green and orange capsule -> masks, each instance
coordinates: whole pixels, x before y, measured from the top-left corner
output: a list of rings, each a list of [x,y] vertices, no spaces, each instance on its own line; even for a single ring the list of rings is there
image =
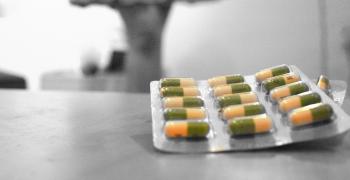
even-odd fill
[[[258,72],[255,75],[256,80],[261,83],[263,81],[269,78],[285,74],[290,73],[290,68],[286,65],[282,65],[274,67],[265,69]]]
[[[319,103],[321,102],[321,97],[318,93],[314,92],[307,92],[288,97],[285,98],[280,101],[279,102],[279,109],[282,113],[286,113],[297,108],[303,107],[309,105]]]
[[[165,97],[188,96],[199,96],[200,94],[200,92],[198,88],[196,87],[164,87],[160,89],[160,95],[161,97]]]
[[[168,108],[164,110],[164,119],[168,121],[171,120],[198,120],[205,119],[206,117],[206,113],[205,109],[201,108]]]
[[[234,118],[228,121],[229,132],[232,136],[249,135],[264,133],[270,132],[272,130],[273,124],[271,119],[268,115],[264,114],[260,115],[245,117]]]
[[[241,83],[244,82],[244,77],[242,75],[238,74],[233,74],[235,75],[231,75],[219,76],[208,79],[208,83],[210,87],[215,87],[221,85],[237,83]]]
[[[329,104],[319,103],[315,104],[314,104],[299,108],[294,110],[288,115],[289,119],[290,122],[293,127],[297,127],[311,124],[324,121],[331,120],[332,117],[334,112],[332,108]]]
[[[205,138],[208,134],[210,130],[210,126],[207,122],[199,121],[168,121],[170,122],[166,122],[164,129],[164,130],[166,137],[171,138]]]
[[[285,97],[302,93],[308,91],[309,89],[308,85],[306,83],[299,81],[300,82],[293,83],[279,87],[278,87],[274,89],[270,92],[270,99],[275,102],[280,100]]]
[[[217,105],[221,108],[223,108],[231,105],[235,105],[251,103],[259,101],[258,100],[257,95],[253,92],[249,92],[245,93],[231,94],[221,96],[217,98]]]
[[[237,117],[249,116],[261,114],[265,113],[265,109],[263,105],[258,102],[254,103],[253,103],[238,105],[234,105],[226,107],[221,110],[220,115],[222,119],[227,120]]]
[[[322,75],[320,75],[317,81],[317,83],[316,83],[319,88],[325,92],[328,93],[330,92],[331,88],[329,80],[326,76]]]
[[[204,100],[198,97],[166,97],[168,98],[163,98],[163,106],[166,108],[175,108],[186,107],[184,108],[193,107],[203,107],[204,105]]]
[[[187,87],[196,86],[196,81],[192,78],[164,78],[160,80],[160,87]]]
[[[213,92],[216,97],[228,94],[233,94],[245,92],[250,92],[252,90],[249,84],[245,83],[233,83],[235,84],[222,85],[215,87],[214,86]]]

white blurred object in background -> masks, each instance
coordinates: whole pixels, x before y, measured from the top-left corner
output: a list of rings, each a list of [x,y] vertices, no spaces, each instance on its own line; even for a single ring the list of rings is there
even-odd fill
[[[99,64],[104,65],[109,58],[109,53],[114,46],[126,47],[124,32],[124,25],[118,13],[104,6],[92,6],[85,9],[78,8],[69,4],[69,1],[45,0],[0,0],[0,3],[6,11],[6,17],[0,19],[0,69],[3,69],[21,74],[27,79],[30,90],[36,90],[40,89],[40,77],[42,73],[49,71],[63,69],[74,69],[80,72],[81,61],[81,57],[86,50],[93,49],[100,55]],[[117,45],[111,46],[111,41],[118,41]]]

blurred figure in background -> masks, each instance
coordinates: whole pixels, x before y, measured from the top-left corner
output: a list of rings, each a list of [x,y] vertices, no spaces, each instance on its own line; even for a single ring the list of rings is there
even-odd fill
[[[348,27],[344,27],[342,30],[343,40],[344,38],[343,43],[343,47],[345,51],[346,57],[348,61],[348,67],[350,70],[350,26],[346,26]],[[350,82],[350,74],[348,71],[348,76],[347,81],[348,85]],[[348,91],[347,90],[347,95],[350,95],[350,92]]]
[[[4,16],[3,15],[3,8],[1,2],[0,3],[0,17]]]
[[[110,6],[110,7],[119,11],[126,25],[129,48],[126,61],[126,90],[129,92],[149,92],[149,83],[150,81],[159,79],[163,74],[161,62],[161,51],[162,35],[165,23],[173,0],[70,0],[74,5],[85,6],[92,4],[104,4]],[[186,0],[192,2],[201,0]]]

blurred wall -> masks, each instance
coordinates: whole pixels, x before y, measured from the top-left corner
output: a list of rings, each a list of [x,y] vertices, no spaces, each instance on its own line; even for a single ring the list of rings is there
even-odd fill
[[[328,32],[328,58],[329,60],[327,64],[328,66],[328,71],[331,78],[335,79],[339,79],[346,80],[346,78],[349,73],[349,65],[346,59],[342,45],[344,36],[342,36],[342,31],[345,26],[350,26],[350,0],[326,0],[328,12],[327,10]]]
[[[168,72],[168,76],[193,76],[197,78],[207,78],[211,76],[220,74],[237,73],[250,74],[262,68],[284,63],[298,65],[302,70],[307,71],[310,76],[315,77],[320,74],[320,30],[318,4],[317,0],[267,0],[256,0],[252,1],[242,0],[224,0],[211,3],[199,3],[195,5],[178,3],[174,8],[172,12],[165,36],[164,64]]]

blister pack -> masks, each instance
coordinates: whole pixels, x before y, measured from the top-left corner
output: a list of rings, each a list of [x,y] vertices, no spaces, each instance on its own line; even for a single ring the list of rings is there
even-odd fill
[[[321,89],[298,68],[292,65],[281,65],[260,71],[254,75],[243,76],[238,74],[216,77],[206,80],[196,81],[191,78],[166,78],[159,81],[154,81],[150,83],[151,93],[153,145],[161,151],[186,153],[207,152],[242,151],[275,147],[295,143],[323,139],[342,134],[350,129],[350,118],[339,105],[329,97],[330,90]]]

